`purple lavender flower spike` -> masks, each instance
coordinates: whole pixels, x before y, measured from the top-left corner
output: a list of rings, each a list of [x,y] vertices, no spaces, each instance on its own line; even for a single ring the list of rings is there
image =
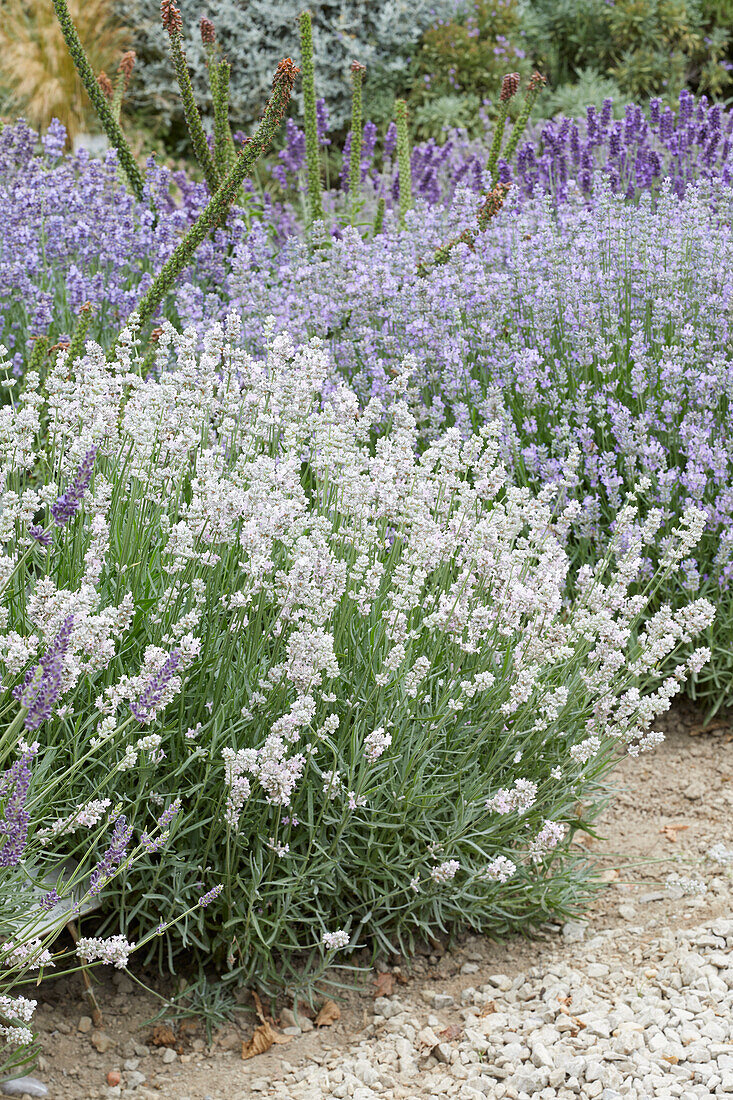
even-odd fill
[[[143,693],[138,701],[131,704],[130,709],[134,716],[140,721],[144,721],[160,702],[163,697],[164,690],[171,679],[180,662],[180,654],[178,650],[173,650],[159,671],[152,677]]]
[[[55,523],[59,526],[65,526],[76,513],[84,494],[91,480],[93,465],[98,448],[97,444],[88,450],[78,469],[73,482],[66,492],[57,498],[51,509]]]
[[[45,547],[49,546],[51,542],[51,534],[40,525],[33,525],[29,527],[29,533],[31,537]]]
[[[4,838],[4,843],[0,850],[0,867],[14,867],[18,865],[22,856],[27,840],[30,816],[26,806],[26,801],[31,779],[31,763],[38,750],[38,743],[33,743],[21,755],[0,778],[0,798],[8,796],[4,807],[3,818],[0,822],[0,838]]]
[[[102,891],[113,871],[117,869],[125,857],[132,833],[132,825],[128,823],[125,815],[120,815],[117,819],[110,844],[104,855],[90,875],[90,883],[89,892],[92,897]]]
[[[39,903],[41,909],[46,912],[51,912],[60,901],[60,897],[56,889],[54,888],[42,897]]]
[[[141,833],[141,841],[147,852],[152,853],[158,850],[168,838],[170,825],[173,819],[178,813],[181,807],[181,798],[176,798],[158,818],[157,825],[159,833],[156,837],[146,832]]]
[[[198,905],[201,907],[205,907],[218,897],[221,893],[223,889],[223,884],[218,884],[198,899]]]
[[[331,144],[331,140],[328,136],[329,122],[329,112],[325,99],[318,99],[316,103],[316,114],[317,134],[320,147],[326,147]]]
[[[27,711],[24,722],[26,730],[34,730],[51,717],[53,706],[59,695],[64,664],[64,657],[68,648],[73,622],[73,615],[69,615],[64,621],[56,637],[41,659],[39,664],[30,669],[24,678],[23,683],[13,689],[12,695]]]
[[[58,119],[53,118],[49,124],[46,132],[42,138],[42,143],[45,155],[51,160],[57,160],[62,154],[66,145],[67,131],[63,124]]]

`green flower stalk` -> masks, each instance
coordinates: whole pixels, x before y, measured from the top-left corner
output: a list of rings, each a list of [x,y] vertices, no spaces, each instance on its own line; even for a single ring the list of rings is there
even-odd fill
[[[206,54],[211,98],[214,104],[217,94],[217,64],[218,58],[216,36],[216,31],[213,23],[203,14],[200,20],[200,28],[201,40]]]
[[[519,88],[520,78],[517,72],[506,74],[503,78],[499,101],[499,107],[491,146],[487,163],[487,171],[491,174],[492,184],[496,183],[498,178],[497,163],[501,148],[505,126],[507,118],[510,100],[515,96]]]
[[[163,25],[169,36],[171,56],[176,74],[184,110],[184,115],[196,158],[201,168],[210,191],[212,195],[218,190],[221,180],[208,146],[199,111],[195,100],[181,35],[183,23],[179,9],[174,5],[173,0],[161,0],[161,16]]]
[[[35,339],[29,361],[28,370],[40,373],[44,362],[45,356],[49,346],[49,342],[47,336],[40,336]]]
[[[504,159],[510,161],[515,152],[520,139],[525,130],[535,103],[538,96],[546,82],[546,78],[535,70],[528,84],[523,106],[508,140],[504,153]]]
[[[322,200],[321,167],[317,123],[311,12],[305,11],[299,15],[299,23],[303,87],[306,146],[306,157],[308,184],[309,217],[311,223],[324,218]]]
[[[141,327],[153,317],[164,297],[172,288],[180,274],[190,262],[197,248],[211,231],[223,221],[236,198],[243,181],[250,173],[256,161],[270,145],[281,124],[290,101],[295,80],[299,70],[288,57],[279,63],[273,82],[273,89],[259,126],[254,136],[245,142],[232,168],[204,210],[173,253],[135,309]]]
[[[113,116],[119,124],[120,119],[122,102],[130,80],[136,57],[135,51],[129,50],[123,54],[118,67],[117,77],[115,81],[113,95],[111,103],[111,108]]]
[[[225,176],[231,168],[236,158],[236,154],[229,121],[229,88],[231,65],[226,59],[222,59],[215,67],[216,75],[212,86],[215,90],[214,101],[214,135],[215,143],[214,160],[221,179]]]
[[[380,197],[378,201],[377,208],[373,225],[373,237],[375,237],[382,232],[385,212],[385,197]]]
[[[67,47],[80,78],[111,144],[117,151],[121,166],[137,199],[142,202],[144,190],[144,179],[118,122],[115,118],[110,104],[98,83],[79,38],[76,28],[69,13],[66,0],[52,0],[55,12]]]
[[[484,197],[476,216],[477,228],[467,228],[458,236],[454,238],[436,250],[432,257],[419,263],[417,269],[417,274],[421,277],[427,275],[430,270],[447,262],[454,248],[461,243],[466,244],[472,251],[475,246],[475,242],[479,234],[487,229],[490,222],[500,211],[510,187],[509,183],[497,183]]]
[[[82,355],[93,315],[93,308],[90,302],[86,302],[81,308],[77,320],[70,342],[68,352],[68,363],[71,364]]]
[[[410,146],[407,122],[407,104],[402,98],[395,101],[395,116],[397,135],[397,150],[399,185],[399,225],[404,229],[406,212],[413,207],[411,179]]]
[[[352,221],[356,214],[361,182],[361,161],[363,130],[362,110],[363,100],[362,94],[363,78],[367,68],[355,59],[351,64],[352,84],[352,110],[349,191],[352,216]]]

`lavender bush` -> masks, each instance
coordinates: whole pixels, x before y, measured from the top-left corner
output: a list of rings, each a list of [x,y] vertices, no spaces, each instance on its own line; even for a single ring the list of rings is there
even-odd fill
[[[254,317],[272,303],[282,326],[328,339],[341,373],[349,377],[363,399],[388,397],[392,369],[407,357],[412,364],[409,397],[423,439],[432,439],[453,424],[465,435],[496,416],[504,423],[503,455],[515,478],[536,488],[556,479],[572,446],[580,445],[583,458],[571,491],[583,506],[568,547],[577,566],[601,555],[615,508],[640,475],[652,479],[647,504],[675,523],[691,503],[706,510],[706,535],[679,579],[658,591],[658,600],[681,607],[692,592],[705,592],[718,606],[711,665],[693,687],[711,707],[733,702],[733,673],[727,640],[731,629],[733,443],[730,437],[729,410],[733,373],[728,319],[733,282],[730,233],[731,190],[720,182],[692,187],[681,201],[667,182],[654,205],[648,193],[637,206],[603,190],[589,206],[579,193],[555,212],[549,197],[506,208],[472,249],[460,248],[448,264],[422,279],[415,273],[419,259],[473,218],[475,199],[464,193],[447,210],[423,209],[413,215],[408,231],[366,242],[349,232],[325,254],[314,255],[292,240],[268,276],[262,272],[260,251],[247,241],[238,250],[241,278],[232,282],[243,314]]]
[[[125,969],[132,954],[160,932],[154,924],[139,944],[118,933],[109,937],[79,936],[75,923],[96,907],[98,897],[118,875],[132,867],[141,854],[158,851],[169,838],[171,827],[181,808],[180,800],[172,800],[151,828],[136,838],[121,805],[108,797],[92,797],[72,806],[69,792],[82,786],[85,769],[115,768],[109,739],[88,750],[67,754],[63,764],[37,740],[29,742],[25,736],[66,713],[57,701],[80,675],[71,670],[70,651],[74,643],[74,616],[69,614],[37,663],[29,669],[20,685],[4,695],[6,712],[16,700],[16,715],[4,730],[0,745],[0,759],[10,763],[0,775],[0,891],[0,1079],[17,1076],[32,1064],[38,1051],[31,1025],[37,1002],[26,995],[29,986],[50,968],[62,967],[66,973],[97,962]],[[74,949],[56,948],[60,932],[73,929]],[[4,591],[6,595],[11,579],[6,569]],[[98,860],[89,855],[101,847]],[[32,646],[38,646],[39,635],[34,636]]]
[[[577,908],[587,886],[587,871],[568,845],[576,830],[588,828],[605,796],[605,777],[622,745],[634,755],[659,740],[650,724],[710,654],[695,648],[652,693],[642,697],[636,684],[711,623],[714,608],[703,598],[642,621],[650,594],[689,556],[705,519],[692,507],[668,536],[657,571],[648,582],[641,574],[648,547],[659,542],[661,514],[642,516],[632,498],[621,506],[604,560],[579,572],[576,602],[567,604],[569,561],[564,545],[581,505],[563,499],[575,483],[577,456],[568,455],[563,479],[537,493],[512,485],[501,459],[503,424],[493,420],[475,431],[443,430],[424,449],[408,401],[415,360],[397,364],[387,394],[361,408],[318,340],[297,348],[286,335],[268,336],[264,361],[242,351],[241,321],[234,315],[202,332],[162,328],[152,377],[144,380],[133,328],[124,330],[110,358],[93,342],[75,363],[61,350],[43,381],[32,373],[9,386],[13,399],[2,417],[3,625],[0,654],[5,706],[22,704],[55,766],[42,791],[53,803],[57,840],[82,805],[105,798],[144,831],[135,866],[123,866],[130,835],[120,818],[91,885],[114,903],[110,920],[129,937],[158,924],[160,913],[186,911],[154,944],[216,953],[229,977],[271,986],[308,980],[339,952],[363,946],[408,950],[415,936],[462,924],[503,931]],[[146,838],[180,800],[180,821],[163,858]],[[197,903],[209,878],[223,886],[204,913]]]

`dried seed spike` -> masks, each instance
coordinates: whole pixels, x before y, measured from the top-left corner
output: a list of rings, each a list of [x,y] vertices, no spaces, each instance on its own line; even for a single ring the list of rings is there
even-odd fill
[[[161,15],[163,26],[169,35],[179,34],[182,30],[183,24],[180,11],[175,5],[172,0],[161,0]]]
[[[113,98],[114,91],[112,83],[106,73],[103,71],[98,74],[97,83],[108,100]]]
[[[287,87],[291,92],[297,76],[300,71],[298,67],[294,65],[292,59],[288,57],[281,60],[278,64],[272,86],[274,90],[280,87]]]
[[[527,89],[528,92],[534,92],[540,90],[546,83],[546,78],[536,70],[532,75],[528,84]]]
[[[500,95],[500,102],[506,102],[515,96],[519,88],[520,80],[519,73],[513,72],[507,74],[503,77]]]
[[[134,66],[136,58],[136,52],[133,50],[128,50],[123,53],[118,66],[118,71],[123,73],[126,82],[128,82],[131,76]]]
[[[216,40],[216,32],[214,24],[206,15],[202,15],[200,19],[200,28],[201,40],[204,45],[213,45]]]
[[[350,70],[353,75],[359,74],[363,75],[366,71],[366,66],[354,59],[351,64]]]

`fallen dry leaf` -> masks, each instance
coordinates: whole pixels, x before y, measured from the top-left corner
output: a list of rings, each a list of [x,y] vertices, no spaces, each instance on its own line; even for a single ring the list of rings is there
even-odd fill
[[[200,1029],[200,1022],[194,1018],[182,1020],[179,1024],[178,1027],[179,1034],[183,1036],[198,1032]]]
[[[662,827],[659,831],[661,835],[662,835],[671,842],[676,843],[678,831],[688,829],[690,824],[670,824]]]
[[[439,1035],[447,1042],[452,1042],[457,1040],[461,1035],[463,1030],[460,1025],[452,1024],[439,1032]]]
[[[331,1026],[341,1018],[341,1011],[338,1005],[331,1000],[326,1000],[315,1019],[315,1024],[316,1028],[324,1026]]]
[[[493,1013],[497,1012],[497,1007],[496,1002],[492,1000],[493,1001],[489,1002],[484,1006],[479,1014],[479,1018],[483,1018]]]
[[[264,1023],[268,1022],[268,1017],[266,1017],[261,999],[255,990],[250,990],[254,1002],[256,1013],[261,1022]],[[269,1018],[270,1022],[272,1022],[271,1018]]]
[[[572,995],[569,994],[565,996],[559,996],[557,999],[558,1003],[561,1003],[567,1006],[571,1004],[572,999]]]
[[[703,734],[714,732],[720,730],[728,730],[731,724],[729,720],[717,720],[707,725],[699,725],[688,728],[688,736],[699,736]]]
[[[586,1024],[578,1019],[576,1016],[571,1016],[572,1021],[579,1030],[586,1029]]]
[[[679,1063],[679,1058],[674,1055],[663,1055],[662,1058],[672,1065],[675,1065]]]
[[[175,1047],[177,1040],[173,1031],[168,1024],[157,1024],[153,1029],[151,1036],[151,1041],[153,1045],[161,1047]]]
[[[393,994],[394,986],[394,976],[388,972],[382,972],[377,975],[373,997],[389,997]]]
[[[275,1044],[284,1044],[289,1043],[292,1037],[283,1035],[276,1031],[270,1023],[266,1022],[259,1025],[255,1030],[251,1039],[242,1043],[242,1059],[246,1060],[266,1052]]]

